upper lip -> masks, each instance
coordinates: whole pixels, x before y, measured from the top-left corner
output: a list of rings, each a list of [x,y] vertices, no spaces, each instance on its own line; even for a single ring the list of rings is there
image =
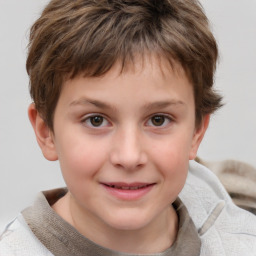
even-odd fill
[[[155,183],[151,183],[137,182],[130,183],[122,182],[102,182],[104,183],[100,183],[102,184],[110,187],[124,189],[136,189],[146,187],[152,185],[156,184]]]

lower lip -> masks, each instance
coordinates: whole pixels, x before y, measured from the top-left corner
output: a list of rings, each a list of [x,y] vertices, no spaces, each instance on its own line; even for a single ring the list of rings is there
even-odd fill
[[[107,191],[112,195],[117,198],[121,200],[129,201],[138,200],[140,199],[150,192],[154,185],[154,184],[147,186],[146,187],[134,190],[129,190],[119,189],[107,186],[107,185],[102,184]]]

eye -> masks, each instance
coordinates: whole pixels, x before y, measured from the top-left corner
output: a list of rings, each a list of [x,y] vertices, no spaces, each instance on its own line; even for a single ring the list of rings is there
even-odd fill
[[[147,125],[148,126],[160,127],[164,127],[168,125],[172,120],[169,116],[163,115],[155,115],[153,116],[148,120]]]
[[[92,115],[88,117],[87,117],[82,121],[86,126],[90,127],[94,127],[96,128],[109,126],[109,121],[108,123],[107,119],[100,115]]]

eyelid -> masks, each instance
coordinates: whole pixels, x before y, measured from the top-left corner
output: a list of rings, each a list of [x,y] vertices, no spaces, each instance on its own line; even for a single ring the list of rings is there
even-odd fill
[[[154,117],[157,116],[165,117],[164,118],[169,120],[168,124],[159,126],[152,125],[145,125],[148,126],[156,128],[164,128],[166,127],[171,123],[175,121],[175,119],[172,115],[164,113],[157,113],[150,115],[147,119],[146,124]]]
[[[87,127],[95,129],[105,128],[111,126],[111,122],[109,120],[104,114],[98,113],[89,113],[91,114],[87,114],[82,117],[81,122],[81,123]],[[107,120],[108,125],[101,125],[97,127],[97,126],[90,125],[86,124],[86,121],[90,120],[90,118],[95,117],[97,116],[98,116],[102,117],[106,122]]]

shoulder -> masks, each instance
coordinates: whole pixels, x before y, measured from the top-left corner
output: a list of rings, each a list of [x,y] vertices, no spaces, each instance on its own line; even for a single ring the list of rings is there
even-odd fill
[[[14,220],[9,224],[8,224],[4,231],[0,236],[0,255],[5,255],[12,256],[16,255],[23,256],[35,256],[33,255],[42,256],[53,256],[40,242],[34,235],[26,223],[21,214]]]
[[[201,237],[202,243],[202,251],[206,251],[202,255],[215,255],[256,255],[256,216],[251,213],[240,208],[235,205],[223,186],[213,172],[212,172],[207,168],[193,161],[190,164],[188,177],[185,185],[180,195],[181,199],[188,209],[189,213],[195,224]]]

